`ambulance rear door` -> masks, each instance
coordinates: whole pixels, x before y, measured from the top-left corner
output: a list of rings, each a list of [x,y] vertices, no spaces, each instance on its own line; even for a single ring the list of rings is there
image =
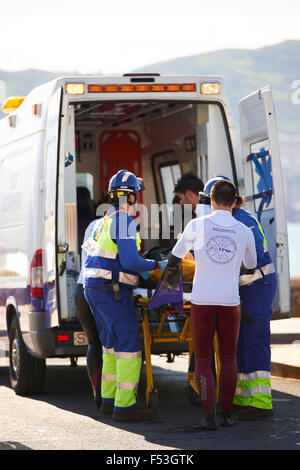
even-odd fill
[[[244,173],[244,194],[247,200],[247,208],[260,222],[265,233],[269,249],[278,277],[278,289],[273,305],[273,316],[288,316],[290,309],[290,287],[288,243],[286,213],[284,190],[275,113],[271,89],[267,86],[240,100],[239,105],[239,112],[242,154]]]
[[[49,313],[49,326],[53,327],[59,325],[58,314],[58,306],[57,302],[58,298],[57,285],[56,245],[57,207],[57,195],[58,191],[57,182],[59,147],[59,135],[62,93],[62,89],[60,88],[55,91],[50,100],[47,113],[46,149],[43,187],[44,185],[43,235],[44,233],[42,246],[43,252],[43,279],[45,290],[45,308]]]

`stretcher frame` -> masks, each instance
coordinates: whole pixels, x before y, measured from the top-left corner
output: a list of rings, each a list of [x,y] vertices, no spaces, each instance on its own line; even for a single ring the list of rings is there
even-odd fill
[[[136,306],[142,314],[143,317],[141,327],[141,338],[143,339],[146,376],[146,388],[145,397],[147,406],[155,410],[158,404],[158,391],[154,383],[151,355],[152,355],[151,348],[152,344],[165,343],[188,343],[189,364],[190,364],[194,349],[190,321],[190,310],[191,306],[190,299],[190,294],[184,294],[183,297],[184,302],[183,306],[185,319],[182,327],[178,332],[162,331],[166,323],[168,315],[179,313],[167,305],[161,311],[161,317],[158,325],[155,330],[151,330],[149,322],[149,318],[150,312],[148,308],[152,293],[149,289],[137,288],[134,292],[134,301]],[[214,336],[214,359],[216,382],[216,401],[218,404],[219,398],[219,382],[220,366],[219,351],[217,331]],[[195,380],[194,371],[189,370],[187,381],[189,387],[199,396],[199,392]]]

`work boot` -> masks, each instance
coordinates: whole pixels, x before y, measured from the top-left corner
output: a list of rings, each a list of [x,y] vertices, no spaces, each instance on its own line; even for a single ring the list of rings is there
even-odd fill
[[[244,410],[239,412],[238,415],[239,420],[244,421],[249,421],[260,420],[274,416],[273,415],[273,410],[271,409],[263,409],[252,407],[248,407],[248,408]]]
[[[129,411],[119,412],[115,411],[112,416],[113,420],[119,422],[133,422],[148,421],[153,420],[154,416],[154,414],[153,410],[149,409],[144,409],[134,408]]]
[[[204,418],[200,424],[194,426],[194,429],[199,430],[207,430],[211,431],[213,430],[217,430],[218,426],[217,417],[216,413],[208,415],[205,419]]]
[[[114,407],[114,403],[106,402],[102,402],[100,410],[102,414],[106,415],[110,415],[110,417],[113,413]]]
[[[229,427],[235,424],[235,422],[232,418],[232,412],[230,411],[223,411],[223,419],[222,426],[227,427]]]
[[[97,390],[93,390],[93,400],[98,410],[100,409],[102,401],[101,395],[101,391]]]

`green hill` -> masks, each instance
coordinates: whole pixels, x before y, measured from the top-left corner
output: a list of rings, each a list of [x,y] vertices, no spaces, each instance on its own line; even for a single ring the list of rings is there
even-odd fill
[[[237,118],[237,104],[240,98],[268,84],[272,86],[276,110],[279,132],[290,134],[300,134],[300,105],[293,104],[291,99],[293,91],[291,87],[294,80],[300,80],[300,41],[290,40],[275,45],[252,50],[232,49],[214,51],[186,57],[182,57],[163,62],[151,64],[134,72],[158,72],[162,74],[199,75],[221,75],[224,79],[227,92],[235,118]],[[28,70],[16,72],[0,71],[0,80],[5,81],[8,96],[25,95],[34,87],[55,77],[63,75],[76,75],[76,72],[51,72],[39,70]]]
[[[276,110],[279,133],[300,134],[300,105],[293,104],[291,98],[294,91],[291,84],[296,80],[300,80],[300,41],[289,40],[279,44],[252,50],[220,50],[171,60],[159,63],[155,63],[135,71],[139,72],[154,71],[163,74],[209,75],[214,74],[223,76],[227,92],[235,117],[237,112],[237,104],[240,98],[268,84],[272,87]]]

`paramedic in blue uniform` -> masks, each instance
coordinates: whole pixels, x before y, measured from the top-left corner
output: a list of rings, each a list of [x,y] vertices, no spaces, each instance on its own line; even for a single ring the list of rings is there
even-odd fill
[[[88,374],[92,388],[94,402],[99,410],[101,403],[101,386],[102,364],[102,347],[97,330],[95,320],[84,295],[83,284],[83,267],[85,263],[86,253],[84,249],[82,249],[81,264],[81,270],[78,279],[75,294],[76,311],[84,332],[85,332],[88,342],[88,347],[86,361],[87,359],[87,368]],[[84,242],[89,238],[98,219],[96,219],[90,222],[84,233]]]
[[[242,207],[242,198],[238,198],[237,204],[233,211],[233,216],[252,230],[255,240],[257,255],[257,265],[254,274],[246,274],[241,271],[239,286],[242,314],[237,354],[238,372],[238,380],[234,403],[235,407],[239,410],[238,415],[241,420],[250,420],[263,419],[273,415],[270,377],[271,373],[271,353],[270,344],[271,340],[270,327],[270,321],[272,313],[272,304],[277,288],[277,280],[276,275],[263,230],[258,220]],[[214,183],[220,179],[229,179],[223,176],[219,176],[210,179],[206,184],[201,199],[204,204],[210,204],[210,190]]]
[[[138,409],[136,401],[137,388],[139,382],[142,357],[138,320],[132,298],[132,290],[137,284],[139,272],[161,268],[161,263],[140,257],[138,253],[141,241],[134,220],[127,214],[130,208],[136,201],[136,196],[138,192],[144,189],[143,181],[127,170],[121,170],[109,180],[108,197],[112,206],[103,218],[97,222],[90,237],[83,246],[87,253],[84,269],[84,292],[95,318],[98,330],[103,347],[103,359],[101,393],[102,401],[101,410],[103,414],[111,415],[115,421],[138,421],[151,420],[153,416],[153,411],[149,409]]]

